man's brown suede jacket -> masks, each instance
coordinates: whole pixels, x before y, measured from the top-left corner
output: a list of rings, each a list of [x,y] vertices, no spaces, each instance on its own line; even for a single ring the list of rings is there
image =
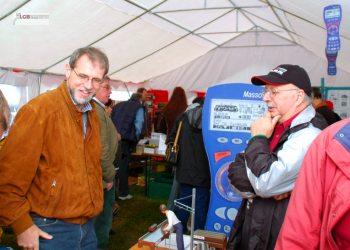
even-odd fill
[[[82,224],[99,213],[102,209],[103,203],[103,193],[100,161],[101,157],[100,130],[100,124],[92,101],[93,110],[88,112],[88,124],[85,140],[83,128],[83,113],[79,111],[73,103],[68,91],[67,85],[64,81],[57,89],[38,96],[20,109],[15,119],[5,143],[0,153],[0,224],[11,225],[17,235],[34,224],[30,216],[34,214],[49,218],[54,218],[73,223]]]

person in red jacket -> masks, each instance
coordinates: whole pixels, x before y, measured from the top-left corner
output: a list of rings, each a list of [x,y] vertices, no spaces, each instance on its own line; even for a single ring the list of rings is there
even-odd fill
[[[311,145],[306,155],[294,189],[289,204],[281,231],[279,235],[275,249],[279,250],[283,249],[287,250],[291,249],[295,250],[300,249],[350,249],[350,229],[349,231],[350,220],[350,118],[336,123],[329,127],[321,133]]]

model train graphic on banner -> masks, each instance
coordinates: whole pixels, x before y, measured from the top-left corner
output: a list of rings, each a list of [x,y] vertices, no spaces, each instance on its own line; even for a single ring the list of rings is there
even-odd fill
[[[236,154],[244,150],[250,138],[250,126],[252,121],[264,115],[267,110],[266,104],[262,101],[263,93],[262,95],[263,88],[252,84],[234,83],[218,85],[209,88],[206,95],[203,112],[203,134],[205,146],[209,160],[211,175],[211,198],[206,223],[206,230],[220,232],[230,235],[229,234],[241,202],[241,197],[235,193],[229,182],[227,175],[228,166],[234,159]]]

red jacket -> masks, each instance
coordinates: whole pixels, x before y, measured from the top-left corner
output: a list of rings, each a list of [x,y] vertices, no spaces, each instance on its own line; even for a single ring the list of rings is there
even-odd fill
[[[294,249],[339,249],[334,240],[332,232],[336,224],[350,208],[350,119],[346,119],[334,124],[321,133],[315,141],[311,145],[306,155],[290,201],[286,215],[275,249]]]

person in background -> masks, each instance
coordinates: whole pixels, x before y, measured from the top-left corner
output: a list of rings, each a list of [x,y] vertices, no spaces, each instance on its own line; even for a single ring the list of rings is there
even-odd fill
[[[25,249],[43,250],[50,249],[81,249],[88,250],[96,249],[97,243],[92,219],[101,212],[103,204],[103,193],[101,164],[100,123],[92,98],[99,89],[109,69],[108,57],[99,49],[92,47],[86,47],[75,50],[65,68],[66,80],[56,89],[45,93],[31,100],[18,111],[5,143],[0,153],[0,223],[11,226],[17,238],[17,244]]]
[[[165,233],[168,232],[170,232],[174,227],[176,230],[176,244],[177,250],[184,250],[183,231],[183,227],[180,220],[177,218],[173,211],[167,209],[167,208],[163,203],[162,205],[161,203],[160,208],[161,213],[165,214],[167,218],[167,222],[166,226],[162,229]]]
[[[144,107],[144,120],[141,132],[140,139],[142,139],[145,137],[150,137],[152,130],[150,118],[148,111],[147,97],[147,91],[145,88],[141,87],[142,88],[138,88],[136,92],[137,93],[141,94],[142,98],[142,104]]]
[[[203,141],[202,128],[202,113],[204,101],[204,97],[196,97],[184,113],[179,116],[174,127],[169,137],[169,141],[174,141],[176,136],[177,129],[180,121],[182,121],[182,125],[178,143],[179,145],[179,149],[178,162],[176,166],[176,179],[179,186],[178,191],[179,195],[178,200],[183,204],[191,207],[191,201],[192,189],[196,188],[195,213],[194,230],[200,229],[204,230],[210,197],[210,175],[209,164]],[[179,209],[176,213],[183,226],[187,224],[190,213],[183,209]],[[187,227],[184,227],[184,232],[187,233]]]
[[[118,199],[125,200],[131,199],[134,197],[129,193],[128,176],[128,168],[130,160],[131,153],[135,148],[140,136],[144,120],[144,109],[142,105],[142,96],[138,93],[134,93],[128,101],[121,102],[114,106],[111,113],[111,118],[114,124],[121,136],[121,160],[119,166],[119,194]]]
[[[143,87],[141,87],[137,89],[136,93],[137,93],[141,94],[142,98],[142,103],[144,103],[147,99],[147,90]]]
[[[282,228],[277,241],[276,250],[303,249],[318,249],[323,250],[350,249],[350,232],[349,228],[350,222],[350,127],[350,119],[345,119],[334,124],[323,131],[311,145],[305,157],[301,170],[291,197]]]
[[[113,213],[113,206],[115,203],[115,182],[114,184],[115,170],[114,161],[116,156],[118,145],[118,134],[113,123],[105,109],[106,107],[104,104],[108,102],[111,92],[111,87],[109,81],[109,77],[106,77],[100,88],[96,93],[94,100],[101,127],[101,135],[102,155],[101,162],[104,193],[104,198],[103,211],[94,219],[94,226],[97,239],[97,249],[108,249],[109,234],[112,227]]]
[[[4,133],[8,130],[10,121],[11,115],[10,109],[7,101],[1,90],[0,91],[0,152],[5,140]],[[3,231],[1,227],[0,228],[0,241],[1,243],[1,238]]]
[[[184,89],[181,87],[175,87],[169,101],[166,106],[165,106],[161,112],[160,116],[158,119],[158,123],[156,128],[156,132],[160,132],[169,135],[175,123],[176,118],[187,109],[187,98]]]
[[[228,244],[228,249],[274,249],[289,201],[290,193],[293,189],[301,165],[307,150],[312,142],[327,124],[323,117],[318,116],[311,104],[311,85],[309,77],[305,70],[299,66],[286,64],[278,66],[266,75],[252,77],[251,81],[255,85],[266,85],[263,94],[263,101],[267,103],[268,111],[265,116],[254,121],[251,125],[251,138],[244,152],[236,155],[235,161],[230,164],[228,171],[228,176],[232,185],[243,198],[242,202],[235,220]]]
[[[110,117],[112,109],[115,104],[115,101],[110,98],[109,98],[107,102],[106,104],[105,102],[106,111]]]
[[[338,115],[330,109],[326,103],[322,101],[322,95],[319,87],[312,87],[312,104],[316,111],[317,112],[321,114],[326,120],[328,124],[329,125],[330,125],[340,120],[340,119],[339,115]]]
[[[173,128],[175,124],[176,118],[186,110],[187,106],[187,98],[184,89],[180,87],[176,87],[173,92],[168,103],[161,112],[158,116],[157,121],[156,132],[167,134],[166,143],[170,142],[169,135]],[[178,183],[176,177],[176,166],[173,166],[173,173],[174,177],[172,186],[168,200],[167,207],[171,210],[175,210],[174,204],[174,200],[178,197]]]
[[[325,102],[331,111],[333,111],[339,121],[342,119],[339,115],[340,114],[337,114],[334,110],[334,106],[333,102],[329,100],[325,100],[324,102]]]
[[[117,130],[118,146],[117,151],[114,162],[115,170],[116,171],[114,183],[115,188],[115,197],[114,202],[112,206],[113,216],[116,216],[120,208],[120,207],[116,200],[117,200],[117,189],[119,181],[118,175],[119,165],[121,158],[121,145],[120,140],[121,142],[121,137]],[[110,118],[111,115],[112,109],[116,104],[116,101],[110,98],[109,98],[107,102],[105,104],[105,109]],[[110,231],[110,235],[116,234],[115,233],[112,228]]]
[[[8,130],[10,123],[11,116],[11,112],[7,101],[1,90],[0,91],[0,150],[2,146],[5,140],[4,141],[5,137],[4,136],[6,131]]]

